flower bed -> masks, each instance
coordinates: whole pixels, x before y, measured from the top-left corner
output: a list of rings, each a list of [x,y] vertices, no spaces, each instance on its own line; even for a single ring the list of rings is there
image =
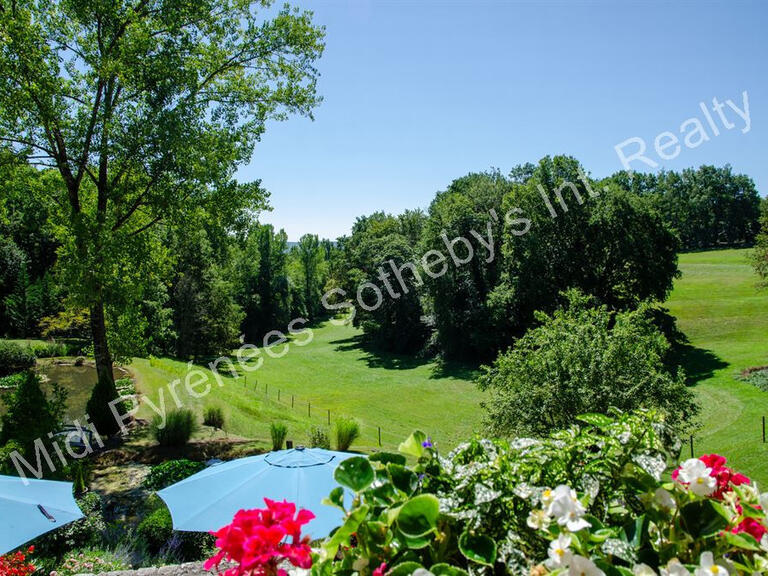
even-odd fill
[[[512,442],[473,440],[444,457],[424,434],[417,432],[400,446],[400,454],[381,453],[344,460],[335,472],[338,483],[356,494],[352,506],[344,508],[344,487],[332,491],[325,503],[344,509],[347,521],[312,556],[313,576],[349,575],[374,576],[494,574],[622,576],[768,574],[768,494],[761,494],[748,478],[728,468],[723,456],[707,455],[677,464],[680,447],[657,414],[642,413],[582,416],[581,424],[543,439],[519,439]],[[268,502],[268,511],[241,512],[235,523],[218,534],[221,551],[211,562],[211,566],[226,558],[240,563],[240,568],[227,574],[277,574],[276,559],[285,558],[303,567],[308,566],[305,544],[299,532],[304,515],[286,504],[277,505],[290,530],[276,520],[275,503]]]

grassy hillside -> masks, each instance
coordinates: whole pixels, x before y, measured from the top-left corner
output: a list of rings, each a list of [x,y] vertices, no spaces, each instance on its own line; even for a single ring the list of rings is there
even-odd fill
[[[444,370],[435,363],[394,356],[370,355],[359,344],[359,331],[349,326],[336,326],[327,322],[314,330],[314,340],[306,346],[292,346],[283,358],[265,357],[260,369],[237,379],[225,378],[223,387],[216,386],[207,398],[196,400],[185,393],[183,383],[175,388],[186,406],[221,405],[227,414],[230,434],[268,440],[270,422],[284,420],[290,428],[289,439],[306,444],[308,430],[314,425],[327,426],[329,409],[332,421],[339,415],[354,417],[362,424],[363,437],[357,448],[376,448],[378,444],[378,426],[382,428],[382,445],[393,448],[417,427],[424,430],[445,448],[453,446],[480,428],[482,396],[472,382],[473,374],[458,370]],[[137,374],[139,387],[157,405],[162,387],[167,406],[172,407],[174,403],[167,387],[169,382],[186,376],[187,364],[165,359],[135,360],[132,367]],[[145,402],[139,415],[151,419],[152,409]],[[311,417],[307,414],[311,402]]]
[[[768,290],[757,290],[757,278],[750,265],[747,250],[724,250],[680,255],[680,268],[683,275],[676,283],[668,307],[678,319],[679,327],[688,336],[691,346],[684,357],[686,370],[696,383],[696,389],[702,405],[702,428],[695,436],[695,453],[716,452],[726,455],[733,464],[756,478],[763,487],[768,487],[768,444],[762,444],[761,417],[768,416],[768,394],[737,380],[739,373],[746,368],[768,364]]]

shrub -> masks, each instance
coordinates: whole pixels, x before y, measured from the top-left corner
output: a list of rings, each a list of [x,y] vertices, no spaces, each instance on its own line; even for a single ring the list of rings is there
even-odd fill
[[[152,467],[148,475],[143,482],[144,487],[150,490],[160,490],[187,478],[206,468],[204,463],[183,459],[169,461]]]
[[[75,366],[79,367],[84,365],[86,360],[85,357],[81,356],[79,356],[75,359],[74,364]]]
[[[180,447],[186,445],[197,430],[198,426],[194,412],[188,409],[179,409],[167,413],[164,424],[162,417],[157,416],[153,419],[152,426],[152,432],[156,441],[160,446],[173,447]]]
[[[330,449],[331,445],[329,435],[326,429],[319,427],[311,427],[309,438],[309,444],[311,448],[317,448]]]
[[[84,515],[84,518],[48,533],[36,541],[41,556],[60,556],[74,549],[81,548],[97,548],[103,545],[107,530],[107,525],[104,518],[104,509],[101,497],[96,492],[90,492],[77,499],[77,503]]]
[[[105,378],[99,378],[86,405],[86,411],[99,434],[105,436],[110,436],[118,432],[120,428],[120,424],[113,413],[110,404],[119,398],[116,388],[111,379]],[[125,414],[125,407],[121,402],[116,405],[119,414]]]
[[[51,343],[33,344],[28,347],[36,358],[50,358],[67,356],[69,352],[69,347],[63,343],[57,343],[49,342]]]
[[[121,397],[134,395],[136,391],[135,390],[135,384],[132,378],[123,378],[116,380],[115,385],[118,393]]]
[[[30,348],[12,342],[0,340],[0,377],[6,376],[26,370],[35,365],[35,356]]]
[[[218,430],[222,430],[225,423],[225,419],[223,409],[217,406],[209,406],[205,408],[203,415],[203,424]]]
[[[26,377],[26,373],[24,372],[13,374],[13,375],[2,377],[0,379],[0,390],[5,389],[13,389],[17,388]]]
[[[62,561],[56,568],[55,572],[57,576],[73,576],[77,574],[100,574],[108,572],[127,570],[131,568],[130,564],[126,558],[111,551],[95,549],[74,550],[67,554]]]
[[[359,425],[355,420],[343,417],[342,417],[337,420],[335,425],[336,441],[337,450],[342,451],[347,451],[351,446],[360,436],[360,429]]]
[[[160,507],[142,520],[138,526],[137,531],[139,535],[146,543],[150,553],[155,554],[159,553],[169,540],[173,533],[172,519],[169,510],[165,507]]]
[[[594,306],[593,301],[575,290],[565,294],[571,304],[566,308],[556,311],[554,315],[536,314],[542,325],[528,331],[510,351],[501,354],[479,379],[481,389],[490,391],[489,399],[484,404],[487,412],[486,423],[491,432],[498,435],[521,434],[541,435],[570,425],[578,414],[588,412],[608,413],[610,408],[629,410],[640,408],[657,408],[674,417],[681,427],[692,420],[698,409],[691,391],[685,386],[683,374],[671,375],[664,366],[664,359],[670,345],[662,334],[654,327],[644,305],[635,311],[612,313],[604,306]]]
[[[764,391],[768,392],[768,367],[764,368],[750,370],[743,378],[744,381]]]
[[[280,422],[270,424],[270,431],[272,443],[272,447],[273,451],[282,450],[286,438],[288,433],[288,429],[286,425]]]
[[[15,390],[6,400],[7,410],[0,420],[2,427],[0,431],[0,447],[14,440],[22,449],[22,453],[28,455],[33,453],[34,444],[37,439],[48,440],[48,433],[58,431],[65,410],[66,392],[60,387],[54,384],[52,398],[48,399],[40,386],[40,378],[32,372],[28,371],[22,375]]]

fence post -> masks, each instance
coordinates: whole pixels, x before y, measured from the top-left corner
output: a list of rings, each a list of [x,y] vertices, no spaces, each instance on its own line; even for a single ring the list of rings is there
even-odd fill
[[[766,417],[762,415],[762,442],[766,444]]]
[[[265,394],[268,398],[268,383],[266,383],[265,386]]]
[[[308,417],[311,418],[311,402],[308,401]]]
[[[690,457],[693,458],[694,458],[694,440],[692,435],[691,435],[689,440],[690,444]]]
[[[277,401],[280,402],[280,398],[281,394],[280,388],[279,390],[278,388]]]
[[[380,448],[382,446],[381,433],[381,428],[379,425],[378,430],[378,444]]]
[[[328,426],[330,426],[331,422],[331,412],[329,408],[327,411],[327,418]]]
[[[294,395],[291,395],[291,407],[293,410],[294,406],[294,401],[295,399]]]

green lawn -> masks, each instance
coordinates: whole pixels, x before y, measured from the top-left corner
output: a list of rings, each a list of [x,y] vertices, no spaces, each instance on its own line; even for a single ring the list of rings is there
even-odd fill
[[[701,429],[695,437],[695,453],[717,452],[726,456],[732,464],[751,475],[764,487],[768,487],[768,444],[762,444],[761,418],[768,415],[768,394],[737,380],[739,373],[745,368],[768,364],[768,290],[756,288],[758,279],[750,266],[747,250],[724,250],[680,255],[680,268],[683,274],[676,283],[672,296],[667,304],[672,314],[677,317],[679,327],[688,337],[692,346],[685,358],[686,371],[697,381],[695,386],[702,406]]]
[[[451,448],[480,428],[482,395],[472,383],[474,374],[461,370],[441,370],[437,364],[404,357],[368,354],[359,344],[360,332],[354,328],[326,323],[314,329],[314,340],[305,346],[292,345],[285,356],[278,359],[267,357],[259,370],[237,379],[225,378],[225,386],[214,385],[212,392],[202,400],[191,398],[180,384],[176,389],[184,405],[199,407],[205,404],[217,404],[223,407],[228,417],[228,429],[231,434],[264,440],[268,439],[270,422],[284,420],[290,428],[289,439],[306,444],[308,432],[312,425],[327,426],[328,409],[332,420],[339,415],[354,417],[362,424],[363,437],[356,447],[368,450],[378,448],[378,426],[382,427],[382,445],[393,449],[416,428],[422,429],[444,448]],[[157,404],[160,390],[173,380],[185,376],[188,366],[181,362],[165,359],[137,359],[132,366],[137,375],[139,388]],[[152,412],[145,402],[139,415],[151,419]],[[164,393],[167,405],[174,405],[167,388]],[[308,416],[308,403],[311,403],[311,417]],[[291,409],[291,395],[295,405]]]

